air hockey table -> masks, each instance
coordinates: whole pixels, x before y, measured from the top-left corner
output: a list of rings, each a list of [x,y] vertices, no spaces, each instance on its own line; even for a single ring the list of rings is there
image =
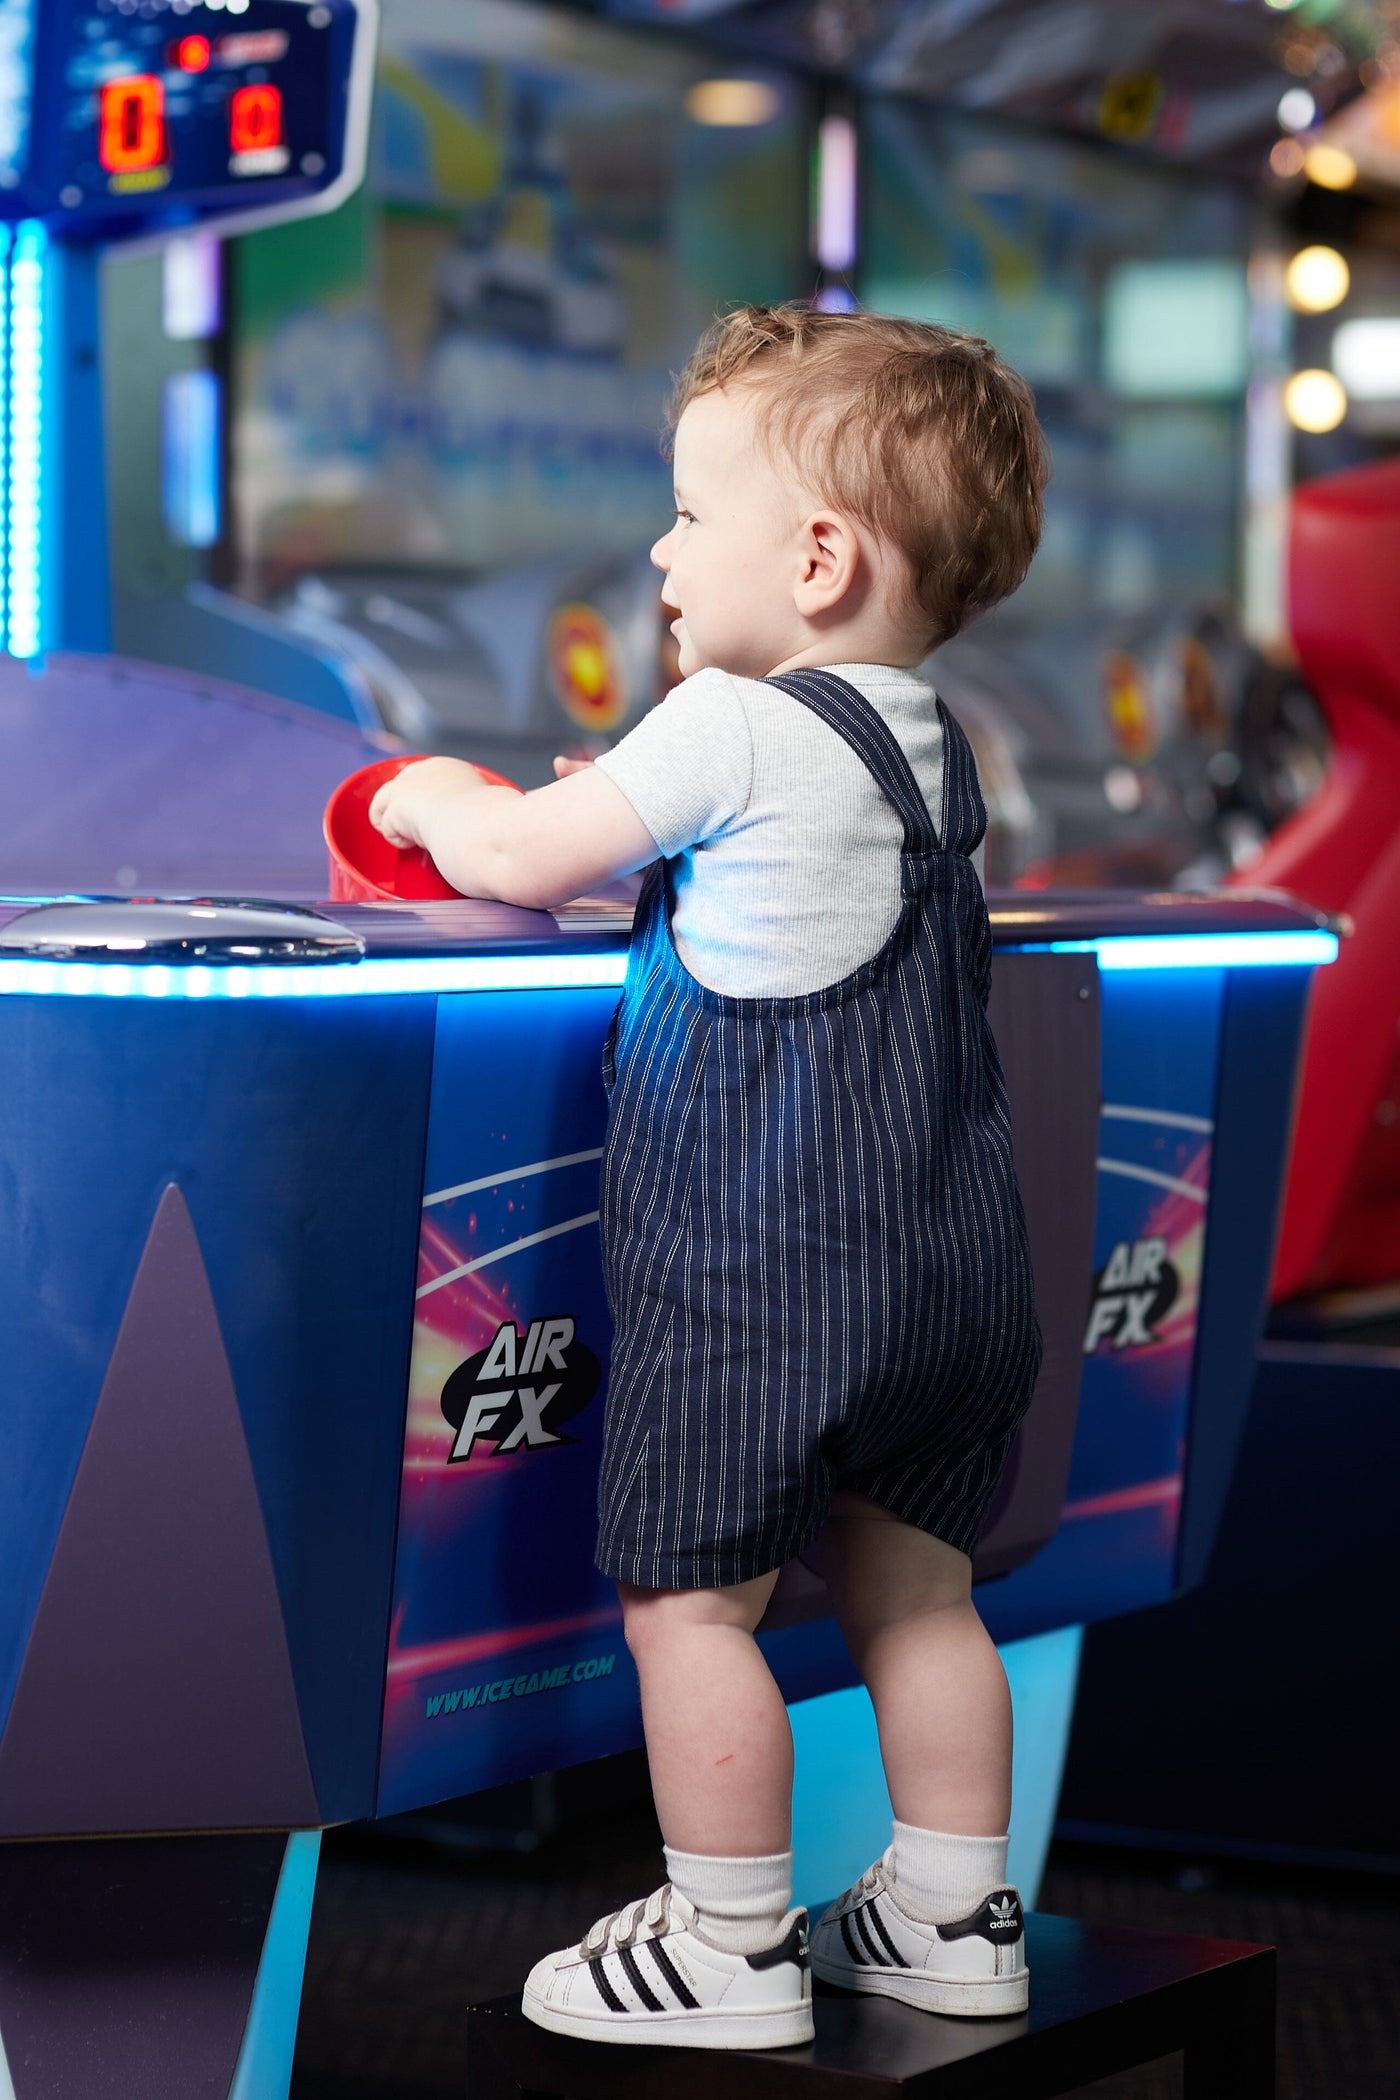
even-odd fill
[[[0,2092],[275,2095],[286,2091],[321,1827],[408,1809],[637,1744],[640,1712],[614,1594],[592,1567],[593,1491],[609,1340],[597,1245],[602,1040],[625,968],[628,910],[596,899],[548,915],[483,904],[304,906],[14,898],[0,913],[0,1356],[0,1840],[0,1898]],[[1298,1039],[1312,969],[1336,950],[1327,925],[1284,899],[1231,896],[994,898],[993,1024],[1006,1065],[1047,1347],[1038,1394],[976,1557],[980,1607],[1006,1654],[1050,1642],[1066,1698],[1083,1624],[1163,1599],[1199,1579],[1232,1466],[1264,1299]],[[814,1896],[869,1854],[885,1815],[863,1702],[816,1576],[799,1562],[784,1578],[762,1635],[799,1735],[799,1883]],[[1062,1736],[1021,1745],[1052,1807]]]

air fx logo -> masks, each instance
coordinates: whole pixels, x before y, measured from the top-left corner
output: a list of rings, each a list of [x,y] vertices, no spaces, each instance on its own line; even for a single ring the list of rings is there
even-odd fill
[[[1116,1243],[1108,1262],[1094,1277],[1093,1296],[1083,1347],[1088,1355],[1107,1345],[1115,1351],[1151,1345],[1157,1338],[1155,1332],[1178,1296],[1180,1284],[1179,1274],[1167,1259],[1167,1240],[1154,1236]]]
[[[470,1461],[479,1443],[493,1444],[496,1456],[575,1441],[561,1428],[593,1400],[602,1371],[597,1357],[575,1338],[575,1321],[566,1315],[532,1321],[523,1338],[512,1321],[501,1324],[488,1347],[462,1363],[447,1380],[440,1399],[441,1411],[456,1435],[448,1463]]]

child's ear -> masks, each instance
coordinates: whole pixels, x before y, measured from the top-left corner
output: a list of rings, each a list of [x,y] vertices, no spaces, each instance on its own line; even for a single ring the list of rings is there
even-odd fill
[[[804,618],[816,618],[833,611],[851,594],[860,568],[860,548],[850,521],[834,511],[819,511],[808,516],[799,535],[800,570],[794,592],[795,607]]]

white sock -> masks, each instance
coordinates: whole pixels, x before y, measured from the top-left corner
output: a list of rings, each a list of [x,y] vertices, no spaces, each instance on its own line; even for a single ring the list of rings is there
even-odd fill
[[[760,1857],[717,1857],[693,1854],[664,1847],[669,1880],[697,1911],[700,1936],[726,1952],[740,1954],[759,1953],[776,1942],[783,1919],[791,1905],[792,1851]]]
[[[912,1915],[930,1923],[951,1923],[969,1915],[991,1891],[1005,1884],[1008,1836],[967,1836],[924,1829],[894,1820],[892,1879],[901,1901]]]

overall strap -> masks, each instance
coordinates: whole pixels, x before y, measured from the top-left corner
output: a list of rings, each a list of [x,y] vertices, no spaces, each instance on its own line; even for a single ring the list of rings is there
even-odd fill
[[[843,738],[866,767],[902,822],[904,833],[903,852],[924,857],[940,851],[940,844],[919,785],[902,747],[876,708],[848,681],[825,668],[803,667],[764,680],[799,700]],[[944,816],[948,811],[945,761]],[[947,734],[947,719],[940,702],[940,714]]]
[[[945,850],[966,856],[972,854],[984,838],[987,827],[987,813],[979,781],[975,758],[967,734],[939,697],[938,710],[944,733],[943,803],[941,833]]]

